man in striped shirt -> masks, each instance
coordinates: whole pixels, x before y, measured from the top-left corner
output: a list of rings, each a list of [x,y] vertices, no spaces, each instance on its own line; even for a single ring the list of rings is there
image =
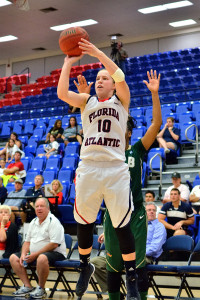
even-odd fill
[[[168,238],[174,235],[184,235],[188,234],[187,230],[188,226],[194,224],[194,214],[192,209],[190,205],[180,200],[180,192],[177,188],[173,188],[170,193],[170,202],[167,203],[163,205],[158,216],[158,220],[164,225],[167,231],[167,238]],[[167,216],[167,221],[166,219]]]

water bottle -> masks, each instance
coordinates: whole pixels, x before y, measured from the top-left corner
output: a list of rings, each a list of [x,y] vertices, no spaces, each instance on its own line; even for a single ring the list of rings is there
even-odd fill
[[[25,269],[28,265],[27,261],[25,260],[23,260],[23,265]],[[31,253],[27,253],[26,256],[30,254]]]

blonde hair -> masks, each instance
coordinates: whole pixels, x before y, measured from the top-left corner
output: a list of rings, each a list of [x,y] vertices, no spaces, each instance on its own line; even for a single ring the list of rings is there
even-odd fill
[[[59,185],[59,186],[56,192],[58,193],[62,191],[63,189],[63,187],[60,181],[56,179],[52,181],[51,185],[52,185],[57,182]]]
[[[0,211],[3,210],[8,210],[10,215],[11,215],[11,207],[7,205],[0,205]]]

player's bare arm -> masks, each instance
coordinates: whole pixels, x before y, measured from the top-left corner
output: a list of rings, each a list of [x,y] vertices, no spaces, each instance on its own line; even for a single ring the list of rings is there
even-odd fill
[[[70,72],[72,64],[79,60],[82,56],[76,57],[70,57],[66,56],[59,80],[58,85],[57,91],[58,97],[59,98],[64,101],[73,106],[80,107],[78,108],[84,109],[86,103],[88,98],[89,98],[89,95],[85,93],[86,94],[78,94],[69,90],[69,80]]]
[[[143,145],[144,146],[146,150],[148,150],[155,140],[159,130],[162,123],[162,119],[160,102],[158,93],[160,80],[160,73],[157,77],[157,72],[152,70],[148,73],[147,71],[148,81],[143,81],[151,92],[152,96],[153,107],[153,111],[152,116],[153,116],[153,120],[151,125],[142,139],[141,138]]]
[[[82,51],[82,54],[87,54],[94,57],[98,58],[100,62],[104,65],[105,68],[111,76],[119,69],[117,65],[107,56],[100,50],[91,43],[85,39],[81,39],[81,42],[79,42],[79,46]],[[118,96],[124,107],[128,112],[128,110],[130,102],[130,93],[129,88],[125,80],[124,80],[120,82],[115,82],[116,91],[116,95]]]

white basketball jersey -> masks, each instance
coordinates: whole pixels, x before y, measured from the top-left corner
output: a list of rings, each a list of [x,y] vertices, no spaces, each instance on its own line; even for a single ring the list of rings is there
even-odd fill
[[[81,115],[84,138],[83,143],[81,149],[81,153],[80,157],[82,160],[86,159],[96,161],[112,161],[116,160],[125,162],[125,135],[127,124],[128,113],[125,109],[120,101],[116,95],[113,95],[111,98],[103,102],[99,102],[98,98],[95,95],[89,98],[85,107]]]

